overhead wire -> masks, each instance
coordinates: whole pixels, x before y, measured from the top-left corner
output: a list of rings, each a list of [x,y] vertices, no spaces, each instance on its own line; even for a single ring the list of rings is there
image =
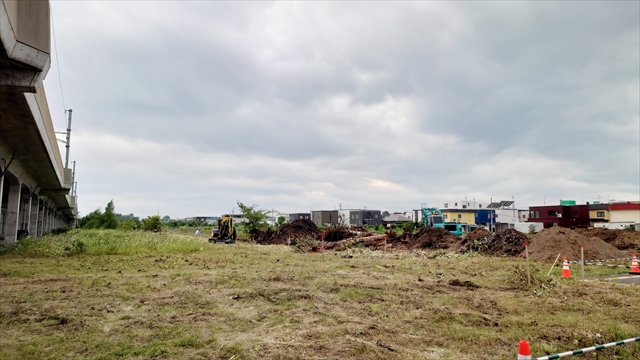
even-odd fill
[[[56,57],[56,64],[59,81],[61,96],[63,107],[64,112],[66,113],[67,109],[66,108],[64,97],[62,82],[60,68],[59,66],[60,60],[57,49],[57,43],[56,39],[54,22],[53,15],[53,11],[50,11],[50,17],[54,43],[54,49]]]

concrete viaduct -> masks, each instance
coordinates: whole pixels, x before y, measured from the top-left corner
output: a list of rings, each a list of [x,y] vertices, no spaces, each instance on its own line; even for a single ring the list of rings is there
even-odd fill
[[[76,197],[70,195],[72,184],[72,170],[64,167],[52,121],[43,84],[51,63],[50,9],[48,1],[36,0],[0,0],[0,209],[0,245],[8,245],[27,235],[38,236],[61,226],[74,224],[77,214]]]

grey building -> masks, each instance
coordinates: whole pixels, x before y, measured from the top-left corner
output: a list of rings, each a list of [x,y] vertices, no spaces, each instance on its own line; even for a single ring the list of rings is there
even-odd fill
[[[302,219],[306,220],[310,220],[311,215],[309,214],[311,213],[291,213],[293,214],[289,214],[289,222],[293,222],[293,221]]]
[[[375,225],[373,226],[380,225],[382,221],[382,213],[380,210],[346,209],[344,210],[339,210],[339,220],[342,225],[348,226]]]
[[[318,226],[323,225],[339,225],[339,215],[337,210],[318,210],[311,212],[312,218],[311,220]]]

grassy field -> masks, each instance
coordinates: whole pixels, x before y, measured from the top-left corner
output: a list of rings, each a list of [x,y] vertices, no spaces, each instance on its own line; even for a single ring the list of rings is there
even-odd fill
[[[482,257],[475,254],[457,255],[434,252],[401,252],[385,254],[358,248],[336,253],[296,253],[293,248],[247,244],[217,245],[186,235],[92,230],[78,231],[39,240],[28,240],[2,251],[0,266],[0,359],[130,359],[166,358],[175,359],[407,359],[514,359],[520,339],[530,340],[535,357],[640,335],[640,287],[600,281],[598,277],[629,270],[598,267],[586,267],[587,281],[559,279],[560,268],[556,267],[550,277],[545,276],[551,264],[533,264],[534,285],[528,288],[522,259]],[[640,345],[630,344],[575,358],[604,359],[640,359]],[[579,266],[572,266],[574,278],[579,277]]]

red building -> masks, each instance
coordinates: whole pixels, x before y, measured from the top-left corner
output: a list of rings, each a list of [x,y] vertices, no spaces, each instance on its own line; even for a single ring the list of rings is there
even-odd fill
[[[590,226],[589,205],[553,205],[551,206],[533,206],[528,208],[530,212],[528,222],[541,222],[544,224],[544,228],[549,228],[554,226],[558,226],[570,228],[586,228]]]

